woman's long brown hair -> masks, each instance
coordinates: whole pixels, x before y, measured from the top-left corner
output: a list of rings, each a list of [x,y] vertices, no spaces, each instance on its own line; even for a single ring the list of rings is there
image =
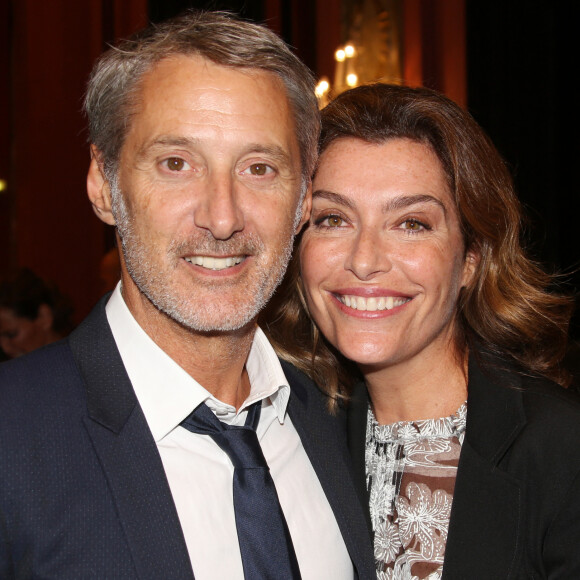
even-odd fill
[[[493,144],[470,115],[446,97],[432,90],[381,84],[374,84],[353,89],[340,95],[323,110],[319,153],[323,153],[336,139],[353,138],[379,144],[391,139],[406,138],[428,145],[437,155],[447,176],[450,190],[456,205],[466,249],[479,254],[479,261],[471,284],[461,292],[457,307],[458,339],[460,348],[475,338],[485,349],[515,362],[522,372],[546,377],[566,387],[570,376],[560,365],[566,350],[568,326],[574,299],[557,291],[558,278],[547,273],[526,255],[521,243],[522,213],[510,173]],[[301,286],[298,258],[296,251],[284,283],[260,321],[280,355],[309,375],[331,398],[331,407],[347,398],[356,370],[321,335],[309,317]]]

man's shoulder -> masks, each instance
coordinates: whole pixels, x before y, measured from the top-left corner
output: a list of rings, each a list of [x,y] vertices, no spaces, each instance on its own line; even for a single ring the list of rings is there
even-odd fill
[[[76,351],[80,349],[92,351],[95,355],[95,347],[103,328],[108,326],[104,309],[108,295],[98,303],[93,310],[68,337],[15,359],[0,364],[0,408],[3,401],[24,397],[31,397],[39,399],[49,398],[55,389],[62,393],[72,383],[78,385],[81,376],[78,368]]]
[[[75,363],[68,343],[68,339],[63,339],[53,343],[15,359],[10,360],[0,364],[0,385],[8,384],[34,378],[46,381],[50,381],[56,374],[60,374],[71,368],[71,362]]]
[[[77,386],[80,378],[72,352],[66,338],[18,358],[0,364],[0,413],[14,404],[22,405],[26,402],[31,405],[48,404],[57,393],[61,393],[73,385]]]

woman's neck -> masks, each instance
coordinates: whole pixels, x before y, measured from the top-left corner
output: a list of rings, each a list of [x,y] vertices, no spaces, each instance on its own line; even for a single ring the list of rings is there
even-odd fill
[[[366,382],[375,416],[379,424],[389,424],[401,421],[413,421],[444,417],[455,413],[467,397],[467,353],[460,355],[454,347],[449,346],[441,352],[423,352],[409,360],[381,368],[361,368]]]

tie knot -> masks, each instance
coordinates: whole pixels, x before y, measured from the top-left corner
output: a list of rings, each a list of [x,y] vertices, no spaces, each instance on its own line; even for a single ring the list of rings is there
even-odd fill
[[[257,437],[256,431],[250,427],[240,427],[228,426],[227,430],[211,435],[216,442],[229,457],[236,469],[247,469],[268,468],[267,464]]]
[[[268,468],[255,429],[259,421],[261,406],[261,401],[249,406],[246,426],[231,426],[220,421],[204,402],[196,408],[180,425],[192,432],[210,435],[219,446],[229,457],[236,469],[247,469]]]

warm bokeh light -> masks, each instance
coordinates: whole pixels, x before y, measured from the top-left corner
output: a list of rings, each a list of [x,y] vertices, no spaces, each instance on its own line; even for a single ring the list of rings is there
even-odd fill
[[[351,73],[347,75],[346,80],[348,86],[351,87],[355,87],[357,86],[358,78],[356,74]]]
[[[346,56],[345,51],[342,49],[338,49],[335,53],[335,57],[336,61],[341,62],[342,62],[345,60]]]
[[[344,52],[346,57],[349,58],[353,57],[355,53],[355,47],[349,44],[350,45],[345,46],[344,48]]]
[[[319,83],[317,85],[315,91],[315,93],[317,97],[321,97],[329,90],[330,86],[328,80],[325,79],[321,79]]]
[[[8,185],[6,180],[0,179],[0,192],[3,192],[7,190]]]

